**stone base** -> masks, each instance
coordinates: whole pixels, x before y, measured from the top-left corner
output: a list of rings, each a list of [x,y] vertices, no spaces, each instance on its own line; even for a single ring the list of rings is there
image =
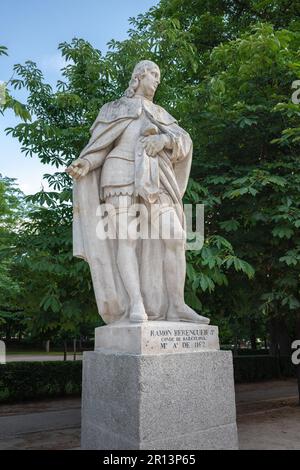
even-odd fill
[[[121,450],[186,450],[209,449],[238,449],[233,376],[232,356],[231,352],[217,350],[170,354],[135,354],[124,352],[117,352],[103,348],[84,353],[83,366],[82,431],[82,449]]]
[[[112,350],[115,352],[122,352],[138,354],[181,353],[203,350],[219,350],[218,326],[214,326],[196,323],[160,321],[148,321],[143,323],[138,323],[120,322],[105,326],[99,327],[95,329],[95,349],[103,349]]]

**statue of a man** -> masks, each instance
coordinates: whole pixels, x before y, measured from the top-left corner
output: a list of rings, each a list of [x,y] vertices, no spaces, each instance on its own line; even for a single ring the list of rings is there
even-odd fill
[[[184,303],[184,287],[186,272],[185,247],[185,222],[182,203],[182,198],[186,188],[190,171],[192,155],[192,142],[187,132],[180,128],[175,119],[162,108],[153,103],[153,98],[160,81],[160,69],[153,61],[143,60],[135,66],[129,86],[123,97],[102,107],[92,127],[90,140],[77,159],[66,170],[74,179],[73,205],[74,209],[73,232],[74,255],[85,259],[89,262],[99,313],[107,323],[118,321],[144,322],[148,320],[159,320],[209,323],[209,319],[199,315]],[[128,229],[125,237],[114,239],[97,237],[97,223],[99,219],[99,205],[110,205],[114,210],[114,219],[118,229],[120,214],[127,215],[130,221],[129,208],[135,204],[142,204],[148,215],[154,204],[158,207],[155,220],[159,225],[160,235],[163,228],[173,236],[167,237],[159,235],[156,239],[137,239]]]

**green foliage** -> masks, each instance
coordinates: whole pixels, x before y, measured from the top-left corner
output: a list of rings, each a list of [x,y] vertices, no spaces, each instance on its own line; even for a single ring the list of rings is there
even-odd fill
[[[234,255],[233,247],[227,240],[220,236],[214,235],[206,239],[203,248],[199,251],[193,251],[187,252],[187,258],[188,262],[187,269],[188,285],[191,285],[193,291],[196,291],[200,287],[203,292],[213,292],[216,286],[228,285],[228,278],[227,273],[230,268],[244,273],[250,278],[252,278],[254,274],[253,268],[245,261]]]
[[[4,115],[3,114],[6,109],[12,109],[16,116],[20,117],[22,120],[26,121],[32,119],[28,111],[26,106],[12,97],[9,90],[9,85],[13,83],[13,78],[2,84],[0,90],[0,114]],[[0,55],[8,55],[7,48],[0,45]]]
[[[81,361],[63,361],[61,362],[53,361],[47,362],[12,362],[0,366],[0,402],[15,402],[28,400],[69,396],[80,396],[81,392],[82,372],[82,365]]]
[[[255,356],[234,356],[233,360],[234,364],[234,377],[235,383],[257,382],[266,380],[287,378],[288,377],[295,377],[296,373],[296,367],[291,362],[290,356],[277,358],[276,356],[261,355]]]
[[[238,39],[220,45],[213,50],[206,80],[200,85],[198,98],[203,102],[203,111],[199,112],[197,135],[201,137],[201,128],[209,128],[211,136],[209,143],[204,136],[197,163],[197,172],[202,185],[223,199],[217,214],[211,221],[210,229],[223,228],[240,257],[246,257],[255,270],[255,288],[258,295],[253,307],[269,314],[275,313],[280,305],[281,314],[297,309],[299,301],[299,267],[297,256],[300,247],[299,230],[300,200],[299,181],[299,143],[292,136],[288,139],[285,129],[297,125],[299,116],[290,111],[291,85],[295,77],[295,65],[299,59],[300,31],[276,30],[269,24],[258,24]],[[264,299],[265,292],[277,294],[268,298],[268,305]],[[211,179],[211,172],[218,173],[218,178]],[[282,134],[284,139],[273,139]]]
[[[136,59],[133,55],[128,62],[121,59],[120,44],[114,46],[116,50],[108,53],[105,58],[87,42],[80,39],[74,39],[71,44],[63,43],[58,46],[64,58],[72,62],[63,69],[64,82],[58,81],[56,92],[44,82],[42,73],[33,62],[27,61],[24,66],[16,64],[15,71],[19,76],[13,82],[14,88],[25,87],[29,93],[28,102],[28,109],[36,118],[31,122],[23,123],[7,130],[21,142],[23,152],[29,156],[36,154],[42,162],[54,165],[59,170],[52,175],[44,175],[52,191],[43,191],[26,198],[37,207],[28,214],[28,220],[21,226],[18,248],[22,266],[32,273],[29,283],[30,291],[38,293],[31,304],[31,309],[36,312],[33,333],[39,332],[45,335],[57,334],[59,328],[66,332],[77,334],[82,319],[87,316],[86,322],[93,322],[95,308],[87,265],[81,261],[72,259],[71,226],[72,216],[71,203],[71,179],[63,170],[80,152],[88,138],[88,131],[102,104],[121,95],[126,86]],[[204,259],[198,264],[196,255],[192,257],[193,269],[204,269],[203,273],[198,273],[187,288],[187,297],[193,298],[192,303],[200,303],[198,298],[199,290],[211,292],[216,285],[227,284],[226,273],[228,269],[239,270],[252,277],[251,269],[246,262],[235,256],[232,246],[225,248],[220,245],[220,239],[212,237],[209,241],[216,259],[213,264]],[[198,197],[191,182],[187,194],[187,199]],[[210,203],[212,207],[221,202],[218,198],[212,197]],[[163,95],[167,96],[168,84],[162,84]],[[207,199],[211,196],[204,192]]]
[[[22,401],[70,396],[80,396],[81,392],[82,378],[82,361],[49,361],[47,362],[14,362],[0,365],[0,403],[18,402]],[[251,382],[286,377],[295,377],[295,367],[291,364],[290,357],[275,358],[274,356],[261,355],[259,356],[233,356],[235,382],[239,383],[242,382]]]
[[[14,180],[3,177],[0,181],[0,212],[1,216],[0,241],[0,335],[8,339],[16,336],[29,335],[41,340],[50,339],[62,334],[66,338],[84,336],[91,333],[98,319],[94,303],[87,265],[81,261],[72,259],[71,232],[70,228],[71,218],[71,206],[58,206],[54,209],[35,205],[16,188]]]
[[[24,199],[24,195],[17,187],[14,179],[0,176],[0,273],[0,335],[9,338],[17,332],[21,332],[25,330],[25,318],[22,299],[25,294],[22,281],[18,275],[18,270],[14,262],[14,254],[18,235],[17,231],[25,216],[28,207]]]
[[[57,331],[63,325],[63,330],[75,333],[80,328],[82,312],[90,325],[96,311],[87,266],[81,261],[71,259],[71,180],[63,170],[79,154],[89,137],[89,128],[103,103],[120,97],[126,88],[135,62],[147,58],[156,61],[163,71],[156,101],[168,109],[191,134],[194,144],[194,155],[191,177],[183,202],[205,204],[205,242],[202,251],[187,252],[186,301],[209,316],[222,327],[224,337],[233,339],[258,335],[265,336],[268,318],[297,311],[299,302],[300,200],[299,144],[300,140],[299,107],[291,102],[292,84],[300,75],[299,58],[300,42],[299,2],[294,0],[258,1],[163,0],[143,15],[130,19],[131,28],[125,41],[111,41],[105,56],[85,40],[76,38],[69,43],[60,43],[59,50],[68,62],[55,89],[46,84],[38,66],[31,61],[14,66],[16,76],[10,83],[16,89],[25,88],[29,94],[26,109],[34,118],[8,130],[21,143],[24,154],[28,156],[37,155],[41,162],[51,164],[57,169],[54,175],[44,175],[52,190],[40,192],[28,199],[35,206],[20,230],[16,252],[24,273],[30,273],[29,290],[36,295],[31,301],[36,326],[45,333]]]

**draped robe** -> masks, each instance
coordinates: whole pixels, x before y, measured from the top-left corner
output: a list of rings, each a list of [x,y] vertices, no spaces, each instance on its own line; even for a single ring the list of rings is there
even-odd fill
[[[95,121],[90,130],[91,137],[86,147],[82,150],[80,157],[89,160],[92,170],[85,176],[74,182],[73,195],[73,255],[85,259],[89,264],[99,313],[106,323],[129,319],[130,304],[129,299],[117,266],[118,239],[99,239],[96,234],[96,227],[99,222],[99,205],[103,202],[101,183],[101,168],[114,143],[121,135],[130,123],[141,116],[143,105],[142,99],[137,97],[131,98],[123,97],[102,107]],[[167,134],[171,138],[172,146],[171,150],[164,148],[157,156],[159,179],[160,183],[170,196],[176,207],[176,211],[183,228],[185,223],[182,205],[182,198],[186,188],[191,167],[192,151],[192,142],[188,133],[181,128],[172,116],[159,106],[149,102],[147,112],[159,132]],[[150,320],[164,320],[169,304],[165,278],[164,253],[164,240],[147,239],[137,241],[137,253],[140,273],[140,287],[146,312]]]

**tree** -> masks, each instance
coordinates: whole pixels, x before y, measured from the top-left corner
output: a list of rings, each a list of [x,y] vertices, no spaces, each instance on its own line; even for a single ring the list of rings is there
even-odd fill
[[[236,40],[217,47],[212,53],[208,77],[199,88],[198,98],[202,105],[197,114],[198,130],[210,128],[210,136],[202,141],[202,156],[198,159],[197,176],[213,194],[221,195],[222,203],[210,224],[209,230],[224,229],[240,257],[244,257],[254,266],[256,273],[253,286],[256,294],[252,305],[253,311],[259,309],[270,316],[286,315],[299,309],[299,236],[298,232],[300,216],[299,167],[299,142],[287,143],[287,127],[295,127],[298,115],[286,112],[291,106],[291,85],[295,77],[296,64],[300,38],[299,31],[276,30],[269,24],[260,24]],[[245,284],[242,289],[248,291],[249,285]]]
[[[13,84],[13,80],[12,78],[6,82],[0,84],[0,114],[4,115],[3,114],[6,109],[11,109],[14,111],[15,115],[26,121],[31,119],[30,115],[27,110],[26,106],[25,106],[17,100],[12,97],[9,91],[9,84]],[[0,45],[0,55],[8,55],[7,48]]]
[[[121,95],[126,87],[125,82],[122,88],[118,80],[121,64],[112,65],[112,57],[102,58],[101,54],[85,41],[74,39],[71,44],[62,43],[59,47],[65,59],[72,62],[63,69],[64,81],[59,81],[57,91],[53,91],[51,87],[43,82],[43,76],[34,63],[29,61],[23,66],[19,65],[14,67],[20,78],[14,80],[14,87],[25,86],[29,92],[28,109],[31,114],[36,116],[35,121],[20,124],[13,129],[8,130],[13,136],[18,138],[26,155],[36,154],[43,163],[53,164],[60,170],[53,175],[44,175],[53,191],[41,191],[28,199],[33,203],[42,206],[31,214],[22,236],[27,248],[23,262],[30,263],[32,271],[49,279],[40,302],[43,309],[50,312],[53,318],[53,327],[63,320],[63,311],[69,318],[68,328],[76,319],[76,311],[80,317],[81,310],[91,303],[91,286],[87,266],[78,260],[71,260],[71,225],[72,213],[70,204],[71,196],[71,180],[63,170],[73,159],[77,157],[88,138],[88,131],[102,104]],[[214,253],[217,260],[214,265],[205,267],[213,272],[210,278],[200,272],[189,281],[187,292],[190,302],[199,308],[200,304],[194,292],[200,282],[204,289],[226,282],[226,266],[228,255],[239,264],[239,268],[252,275],[251,267],[234,256],[233,247],[221,238],[214,237],[209,241],[214,247]],[[79,300],[77,292],[82,293]],[[189,274],[194,273],[191,267]],[[217,263],[222,263],[222,269]],[[194,194],[191,187],[190,194]]]
[[[66,259],[70,258],[71,181],[62,168],[76,158],[89,137],[88,130],[103,103],[120,97],[126,87],[134,64],[142,58],[152,59],[162,67],[162,81],[156,100],[165,106],[191,134],[194,142],[194,159],[191,180],[184,201],[204,203],[206,212],[206,242],[201,252],[189,252],[186,292],[189,302],[223,325],[227,336],[251,337],[253,346],[267,323],[276,313],[276,306],[287,313],[298,303],[295,283],[297,268],[292,261],[287,264],[292,236],[292,251],[297,243],[296,213],[287,221],[291,211],[287,197],[288,190],[292,192],[292,206],[297,199],[297,179],[287,175],[297,167],[297,143],[283,149],[281,142],[270,143],[280,138],[282,130],[295,124],[295,117],[288,116],[279,103],[288,104],[291,81],[296,78],[298,35],[298,2],[277,0],[270,6],[268,2],[246,1],[162,0],[157,7],[131,21],[132,26],[127,41],[110,41],[110,51],[104,56],[81,38],[59,45],[62,55],[69,63],[63,70],[63,80],[58,81],[56,91],[46,84],[36,64],[30,61],[15,67],[14,87],[25,87],[28,92],[28,111],[36,117],[33,122],[23,123],[8,131],[21,142],[24,153],[29,156],[36,154],[42,162],[54,164],[58,171],[53,175],[45,175],[53,191],[36,193],[30,200],[42,207],[35,213],[32,224],[33,237],[39,245],[38,252],[55,257],[62,245],[63,233],[67,242],[60,254],[59,265],[64,268]],[[40,299],[45,309],[64,305],[65,295],[61,282],[53,282],[53,263],[45,264],[44,276],[49,273],[52,289]],[[53,248],[53,237],[47,237],[44,232],[48,224],[59,243]],[[295,285],[282,285],[287,270]],[[88,273],[81,267],[84,286],[91,282]],[[68,268],[68,273],[80,262],[72,260]],[[255,24],[260,20],[272,22],[274,27],[269,24]],[[82,300],[90,298],[86,288]],[[273,260],[275,248],[278,254]]]
[[[12,253],[14,249],[17,235],[16,231],[22,220],[26,211],[26,205],[24,201],[24,195],[17,187],[14,179],[0,176],[0,219],[1,221],[0,230],[0,326],[1,335],[8,341],[14,334],[20,334],[24,329],[24,309],[22,304],[23,288],[22,281],[17,279],[15,266]]]

